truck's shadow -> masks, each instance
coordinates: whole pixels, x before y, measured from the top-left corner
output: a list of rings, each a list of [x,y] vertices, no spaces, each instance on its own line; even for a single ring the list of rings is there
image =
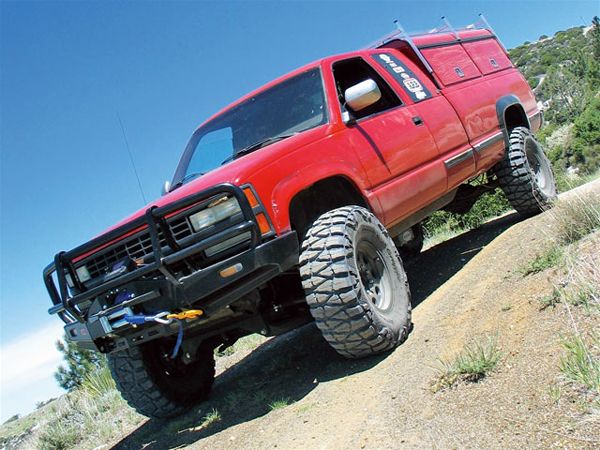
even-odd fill
[[[112,448],[119,449],[161,449],[178,447],[190,444],[228,428],[254,419],[268,413],[273,402],[283,400],[292,403],[303,398],[321,382],[340,378],[372,368],[384,359],[386,355],[359,360],[347,360],[342,358],[325,343],[316,327],[311,324],[267,342],[217,377],[210,399],[185,415],[167,422],[147,421]],[[456,273],[488,243],[520,219],[515,214],[511,214],[431,248],[406,265],[413,296],[413,306],[417,306],[435,290]],[[219,412],[221,419],[209,426],[201,426],[204,416],[213,409]]]

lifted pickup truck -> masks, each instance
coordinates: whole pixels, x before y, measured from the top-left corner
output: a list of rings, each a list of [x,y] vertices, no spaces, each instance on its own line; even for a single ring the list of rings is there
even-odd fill
[[[314,320],[328,343],[344,357],[358,358],[393,349],[407,338],[411,327],[410,291],[400,255],[418,254],[422,245],[421,221],[437,209],[466,212],[480,195],[500,186],[517,212],[530,216],[550,206],[557,193],[550,165],[534,135],[543,121],[532,92],[484,18],[483,25],[456,30],[450,27],[411,37],[400,28],[365,50],[324,58],[271,82],[211,117],[194,132],[163,196],[94,239],[70,251],[58,253],[43,274],[53,305],[49,311],[64,320],[66,335],[82,347],[107,353],[110,369],[122,396],[141,413],[155,418],[175,415],[207,396],[214,379],[214,352],[251,333],[277,335]]]

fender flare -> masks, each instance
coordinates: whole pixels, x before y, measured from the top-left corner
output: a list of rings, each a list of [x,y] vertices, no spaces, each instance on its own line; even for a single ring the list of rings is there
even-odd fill
[[[531,125],[528,117],[523,106],[520,100],[516,95],[511,94],[501,97],[496,103],[496,111],[498,119],[499,126],[503,134],[504,139],[507,146],[509,145],[509,131],[506,122],[506,110],[510,107],[515,105],[519,106],[522,113],[523,117],[526,122],[529,129],[531,129]]]
[[[291,226],[289,214],[289,209],[292,199],[301,192],[309,188],[316,183],[323,180],[336,177],[344,178],[358,189],[356,190],[361,194],[367,206],[376,214],[381,214],[381,207],[377,199],[369,196],[367,188],[350,168],[344,165],[330,166],[319,164],[315,164],[310,166],[306,166],[280,181],[275,187],[272,192],[271,203],[275,205],[274,212],[277,215],[273,219],[277,221],[278,226],[282,229],[287,229]]]

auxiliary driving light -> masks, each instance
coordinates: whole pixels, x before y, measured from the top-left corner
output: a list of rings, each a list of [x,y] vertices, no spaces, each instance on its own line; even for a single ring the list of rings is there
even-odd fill
[[[77,268],[76,271],[77,275],[79,279],[82,283],[87,281],[91,279],[91,276],[86,266],[85,265]],[[67,283],[70,288],[73,288],[74,286],[73,280],[69,274],[66,274],[65,276]]]

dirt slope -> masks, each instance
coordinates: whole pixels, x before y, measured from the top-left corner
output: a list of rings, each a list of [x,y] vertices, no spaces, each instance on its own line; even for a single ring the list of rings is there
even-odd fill
[[[277,449],[516,448],[598,448],[600,441],[600,424],[587,422],[576,402],[555,402],[550,389],[558,383],[559,334],[568,330],[567,320],[560,308],[540,310],[539,297],[551,290],[548,271],[525,277],[517,270],[532,259],[548,241],[549,218],[546,214],[523,221],[511,214],[428,250],[406,267],[413,291],[414,329],[407,342],[390,354],[358,361],[344,360],[329,348],[312,325],[267,342],[218,376],[211,400],[185,416],[167,424],[148,421],[114,446],[119,449],[157,449],[187,447],[197,449]],[[452,358],[470,339],[496,334],[504,355],[497,371],[476,384],[465,384],[435,394],[429,389],[441,358]],[[213,408],[219,411],[221,420],[208,426],[200,426],[203,416]],[[271,411],[268,405],[282,397],[290,401],[289,406]],[[600,193],[600,181],[588,188]]]

